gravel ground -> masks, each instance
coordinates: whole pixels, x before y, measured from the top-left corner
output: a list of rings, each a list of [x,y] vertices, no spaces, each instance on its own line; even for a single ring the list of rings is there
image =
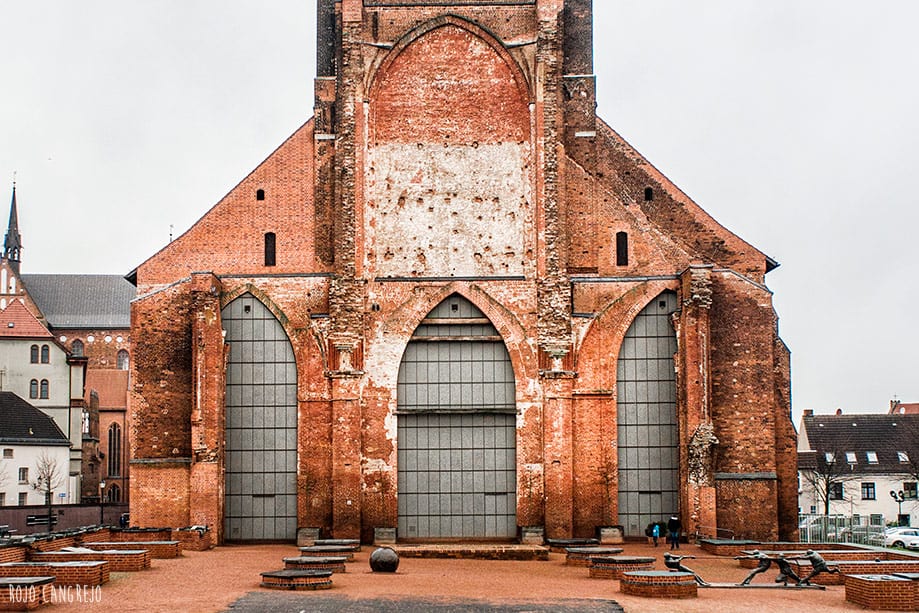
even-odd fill
[[[298,555],[294,545],[243,545],[219,547],[207,552],[185,552],[181,559],[153,561],[152,569],[135,573],[113,573],[93,602],[78,602],[72,591],[73,602],[56,602],[50,612],[88,611],[230,613],[279,612],[365,612],[426,611],[450,613],[470,611],[553,612],[585,611],[642,613],[660,611],[709,613],[806,611],[813,612],[861,611],[861,607],[845,602],[843,586],[830,586],[825,591],[797,589],[700,589],[697,599],[673,600],[644,599],[621,594],[616,581],[589,578],[587,568],[565,566],[563,554],[551,554],[549,561],[535,562],[426,559],[402,558],[397,574],[370,573],[368,558],[373,548],[366,546],[347,567],[347,573],[333,575],[333,589],[313,592],[290,592],[259,588],[260,572],[283,568],[282,558]],[[683,562],[710,582],[739,583],[749,572],[732,559],[711,557],[694,546],[685,546],[679,551],[699,558]],[[661,570],[664,547],[653,548],[643,543],[625,543],[623,555],[656,555]],[[756,577],[754,585],[771,585],[777,572],[773,569]]]

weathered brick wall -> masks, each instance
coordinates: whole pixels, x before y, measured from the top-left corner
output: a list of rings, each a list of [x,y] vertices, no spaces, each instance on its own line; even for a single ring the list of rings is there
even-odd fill
[[[30,563],[12,563],[0,564],[0,576],[7,577],[23,576],[21,577],[54,576],[57,585],[85,585],[92,586],[101,585],[109,580],[110,572],[108,562],[102,561],[82,562],[78,564]]]
[[[121,328],[105,329],[61,329],[55,328],[54,332],[58,339],[67,338],[62,342],[69,350],[74,340],[80,340],[84,346],[83,353],[88,359],[87,367],[91,369],[96,368],[113,369],[117,368],[117,355],[120,350],[127,350],[130,354],[130,330]]]
[[[111,572],[135,572],[150,568],[150,555],[148,551],[135,551],[119,553],[107,552],[86,553],[68,552],[32,552],[28,560],[37,562],[107,561]]]
[[[700,261],[712,269],[711,336],[685,333],[680,342],[711,341],[711,359],[699,392],[711,383],[710,417],[720,442],[715,451],[717,494],[691,492],[705,506],[715,496],[719,526],[774,541],[780,522],[794,527],[794,432],[789,417],[788,354],[777,338],[770,293],[760,286],[766,270],[766,256],[723,228],[594,115],[594,86],[591,71],[588,0],[499,6],[475,2],[444,6],[347,1],[341,4],[333,34],[333,3],[322,3],[314,122],[305,124],[188,231],[138,268],[139,300],[133,308],[132,522],[142,525],[219,524],[222,518],[220,487],[221,384],[219,376],[219,318],[200,328],[210,340],[192,351],[192,320],[203,312],[189,290],[192,271],[213,272],[221,306],[247,291],[265,303],[285,327],[298,363],[299,524],[370,541],[375,526],[394,526],[397,520],[396,377],[404,346],[423,316],[454,291],[470,299],[495,323],[511,355],[517,382],[518,524],[551,526],[554,536],[592,536],[596,526],[617,523],[616,360],[623,336],[637,313],[663,290],[681,291],[680,274]],[[699,407],[684,376],[680,410],[685,430],[697,424]],[[277,233],[277,265],[264,266],[263,233]],[[629,263],[616,264],[615,233],[629,234]],[[685,373],[702,366],[702,350],[679,362]],[[205,380],[205,401],[192,393]],[[596,278],[571,283],[571,273]]]

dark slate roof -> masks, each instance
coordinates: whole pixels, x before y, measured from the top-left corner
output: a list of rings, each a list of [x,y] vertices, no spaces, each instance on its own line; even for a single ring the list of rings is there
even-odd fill
[[[130,303],[136,295],[136,288],[120,275],[22,274],[22,278],[25,288],[48,322],[49,327],[56,329],[82,328],[97,329],[130,328]]]
[[[12,392],[0,391],[0,442],[12,444],[49,445],[70,445],[70,441],[63,433],[52,418]]]
[[[807,469],[816,466],[823,470],[826,465],[826,452],[836,453],[836,463],[847,463],[846,452],[854,452],[856,463],[850,467],[853,472],[867,474],[880,474],[903,473],[909,471],[909,465],[901,462],[897,452],[905,452],[910,456],[919,453],[919,415],[862,414],[838,415],[816,415],[804,416],[802,420],[802,433],[806,436],[811,452],[799,452],[799,468]],[[869,463],[867,452],[877,453],[877,463]]]

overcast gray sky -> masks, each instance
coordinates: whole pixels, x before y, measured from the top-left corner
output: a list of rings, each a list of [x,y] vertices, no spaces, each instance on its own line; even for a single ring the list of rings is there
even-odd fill
[[[904,0],[595,0],[595,67],[600,115],[718,221],[781,263],[767,278],[780,316],[780,332],[792,351],[794,415],[804,409],[885,412],[892,397],[919,403],[919,354],[916,311],[919,289],[915,267],[919,209],[912,179],[919,164],[919,84],[919,1]],[[5,0],[0,3],[0,221],[4,227],[14,170],[23,243],[23,271],[31,273],[127,273],[201,216],[311,115],[315,49],[315,0]]]

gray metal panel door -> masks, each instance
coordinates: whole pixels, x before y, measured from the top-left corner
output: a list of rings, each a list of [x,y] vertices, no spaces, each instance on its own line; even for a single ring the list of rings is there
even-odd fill
[[[252,295],[246,293],[222,309],[223,323],[230,348],[226,384],[226,434],[225,531],[227,540],[289,540],[295,538],[297,523],[296,461],[297,457],[297,375],[292,347],[282,326],[270,311]]]
[[[507,351],[500,336],[485,316],[470,302],[458,296],[451,296],[432,311],[415,332],[405,351],[398,377],[398,533],[401,538],[514,538],[516,534],[516,416],[514,372]]]
[[[654,521],[664,521],[679,511],[678,482],[679,456],[676,411],[676,381],[673,357],[677,350],[676,336],[671,323],[671,315],[677,307],[676,293],[665,292],[651,302],[636,318],[624,338],[617,365],[619,492],[619,521],[628,536],[642,536],[647,525]]]

